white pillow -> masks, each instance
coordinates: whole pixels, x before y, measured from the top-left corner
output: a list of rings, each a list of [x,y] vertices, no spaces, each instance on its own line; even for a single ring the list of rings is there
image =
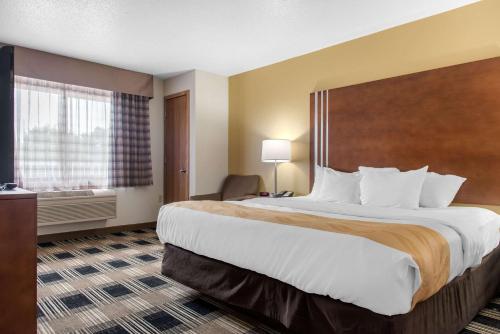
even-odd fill
[[[361,203],[368,206],[391,207],[398,207],[402,208],[415,209],[419,207],[419,202],[423,184],[427,173],[428,165],[420,169],[404,172],[392,172],[388,171],[382,172],[365,171],[361,170],[362,179],[360,183]]]
[[[313,187],[309,195],[307,196],[309,197],[314,199],[314,198],[318,197],[321,189],[322,181],[322,177],[324,169],[324,168],[319,166],[315,166],[315,170]]]
[[[360,184],[361,176],[359,172],[349,173],[340,172],[329,168],[325,168],[322,175],[321,186],[319,194],[316,198],[317,200],[334,202],[339,203],[347,203],[360,204]]]
[[[453,175],[442,175],[432,172],[427,173],[427,174],[423,184],[422,191],[420,198],[420,207],[439,208],[444,208],[449,206],[455,197],[461,186],[466,180],[466,178]]]
[[[376,167],[371,167],[359,166],[358,169],[361,173],[368,172],[399,172],[399,170],[398,168],[390,167],[384,167],[380,168]]]

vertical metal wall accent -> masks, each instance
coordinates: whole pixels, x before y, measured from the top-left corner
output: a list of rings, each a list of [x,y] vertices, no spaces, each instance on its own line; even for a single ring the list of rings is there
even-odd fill
[[[324,115],[324,104],[323,91],[321,91],[320,97],[321,95],[321,100],[320,107],[321,105],[320,122],[320,129],[319,127],[320,133],[320,166],[323,166],[324,158],[323,146],[324,138],[324,121],[323,123]]]
[[[328,157],[330,156],[330,152],[328,151],[329,133],[329,128],[328,117],[330,113],[329,105],[329,94],[327,89],[326,92],[326,106],[325,111],[326,115],[325,128],[326,128],[325,145],[326,159],[325,166],[328,166]]]
[[[329,130],[329,94],[328,89],[311,93],[311,121],[310,148],[311,152],[310,157],[310,188],[312,189],[314,178],[315,166],[320,166],[324,167],[329,165],[329,143],[328,145],[330,131]]]
[[[314,95],[314,140],[313,144],[314,150],[314,166],[318,165],[318,146],[317,148],[318,137],[318,92],[315,92]]]
[[[314,125],[313,129],[314,133],[314,141],[313,145],[314,153],[314,164],[320,166],[328,166],[328,150],[329,128],[328,124],[329,120],[328,110],[329,108],[329,94],[327,90],[314,92]]]

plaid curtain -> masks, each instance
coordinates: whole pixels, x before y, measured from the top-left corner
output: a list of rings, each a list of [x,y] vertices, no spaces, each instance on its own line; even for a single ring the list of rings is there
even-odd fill
[[[111,127],[111,133],[112,143],[111,147],[110,182],[110,186],[115,187],[121,187],[144,186],[153,184],[152,175],[152,167],[150,145],[149,97],[132,95],[123,93],[114,92],[112,100]]]
[[[15,181],[20,187],[35,191],[45,191],[75,189],[104,188],[108,187],[111,144],[109,135],[110,127],[112,92],[108,91],[48,81],[15,76]]]

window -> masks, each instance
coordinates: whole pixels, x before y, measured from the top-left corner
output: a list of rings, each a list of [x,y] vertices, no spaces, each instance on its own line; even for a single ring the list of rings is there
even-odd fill
[[[109,181],[112,141],[111,135],[112,125],[111,113],[113,92],[17,76],[15,82],[15,173],[16,181],[21,187],[35,191],[44,191],[74,189],[107,188]]]

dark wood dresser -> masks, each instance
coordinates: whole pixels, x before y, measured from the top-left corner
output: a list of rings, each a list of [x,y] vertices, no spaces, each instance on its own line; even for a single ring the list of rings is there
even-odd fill
[[[36,209],[37,205],[36,194],[20,189],[12,191],[0,191],[0,333],[36,333],[36,225]]]

